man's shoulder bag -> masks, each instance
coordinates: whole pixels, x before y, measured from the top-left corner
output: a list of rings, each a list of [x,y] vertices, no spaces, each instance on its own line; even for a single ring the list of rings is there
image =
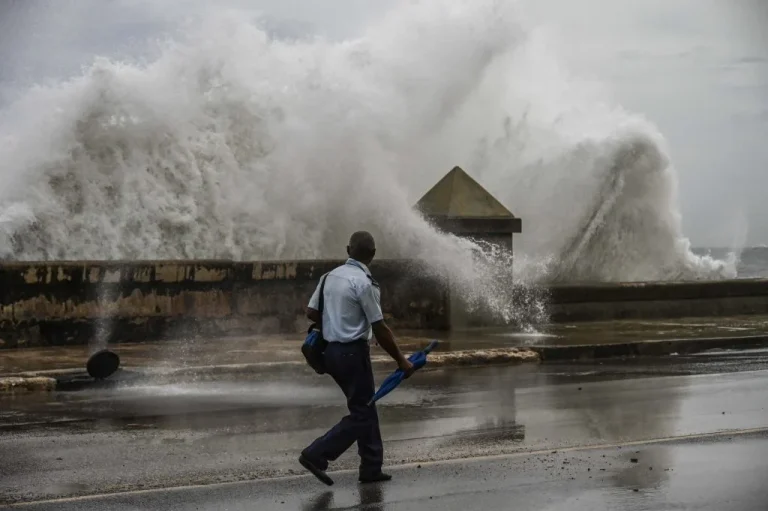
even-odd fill
[[[324,306],[324,290],[327,274],[322,277],[319,293],[319,303],[318,308],[320,315],[320,321],[316,323],[311,324],[301,350],[309,366],[318,374],[326,374],[325,359],[324,355],[328,342],[323,338],[322,327],[322,322]]]

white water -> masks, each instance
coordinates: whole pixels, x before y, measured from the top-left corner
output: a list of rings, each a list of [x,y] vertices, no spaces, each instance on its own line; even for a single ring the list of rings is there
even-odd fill
[[[535,31],[524,25],[511,0],[433,0],[402,3],[355,41],[277,41],[240,16],[217,12],[168,46],[154,63],[141,66],[100,59],[78,78],[27,91],[0,116],[0,259],[129,259],[180,258],[272,259],[342,257],[346,239],[353,230],[369,229],[377,236],[383,256],[427,257],[488,300],[498,302],[498,286],[491,285],[487,263],[472,265],[465,242],[434,233],[410,208],[420,195],[454,165],[462,165],[523,220],[524,234],[516,238],[516,252],[539,264],[515,264],[519,271],[537,278],[546,260],[548,274],[560,279],[637,280],[734,276],[736,264],[694,255],[683,235],[676,201],[675,176],[662,137],[652,124],[607,102],[605,97],[567,74]]]

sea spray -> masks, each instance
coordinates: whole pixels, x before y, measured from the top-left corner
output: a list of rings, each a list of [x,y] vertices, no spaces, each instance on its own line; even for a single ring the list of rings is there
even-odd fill
[[[281,259],[342,257],[346,239],[353,230],[368,228],[378,237],[381,257],[415,257],[431,261],[436,269],[449,272],[474,304],[483,302],[510,320],[506,255],[477,260],[470,242],[436,232],[411,209],[417,198],[454,165],[462,165],[523,220],[524,233],[516,238],[515,278],[528,282],[524,269],[535,268],[530,275],[558,280],[699,279],[734,275],[734,263],[694,255],[681,231],[673,170],[663,139],[652,124],[596,96],[563,69],[535,31],[524,25],[514,2],[502,0],[405,1],[355,39],[336,42],[318,38],[296,41],[276,40],[246,16],[217,11],[167,44],[156,60],[143,66],[99,58],[81,75],[54,85],[31,88],[0,115],[0,170],[4,184],[0,192],[0,257],[7,259]]]

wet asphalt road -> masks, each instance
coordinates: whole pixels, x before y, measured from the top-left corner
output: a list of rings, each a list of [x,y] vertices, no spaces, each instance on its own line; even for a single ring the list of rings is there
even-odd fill
[[[492,459],[479,459],[401,467],[391,470],[395,478],[391,483],[369,486],[356,484],[353,473],[337,474],[335,487],[328,488],[306,477],[160,490],[24,505],[19,509],[74,511],[113,511],[214,509],[229,510],[296,510],[307,511],[361,509],[380,511],[413,510],[426,511],[469,510],[630,511],[690,510],[705,511],[763,511],[768,503],[768,434],[753,434],[736,437],[707,438],[642,445],[536,453]]]
[[[725,509],[766,511],[768,439],[761,431],[768,426],[768,352],[758,351],[613,362],[424,371],[385,399],[380,409],[388,465],[415,464],[394,470],[399,479],[381,490],[364,490],[367,509],[508,509],[512,500],[523,509]],[[343,399],[327,378],[285,375],[268,381],[204,382],[165,385],[148,383],[117,389],[0,400],[0,502],[26,501],[201,484],[201,488],[129,494],[97,500],[41,504],[37,509],[341,509],[360,505],[360,492],[351,474],[343,473],[330,496],[313,479],[304,477],[219,485],[226,482],[288,476],[301,470],[294,460],[301,448],[335,422],[343,414]],[[630,485],[641,464],[624,459],[631,449],[641,452],[647,474]],[[355,452],[349,452],[333,468],[354,469]],[[705,508],[719,498],[732,498],[733,505]],[[608,444],[615,446],[604,450],[561,451]],[[627,445],[660,439],[672,441],[653,445]],[[719,432],[725,435],[703,439],[695,436]],[[320,508],[305,507],[317,496]],[[672,508],[657,505],[664,502],[680,503]],[[490,460],[479,457],[512,455]]]

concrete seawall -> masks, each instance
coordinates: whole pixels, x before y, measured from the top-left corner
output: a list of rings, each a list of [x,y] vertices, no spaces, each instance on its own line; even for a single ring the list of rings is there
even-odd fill
[[[738,279],[732,280],[697,282],[645,282],[561,285],[550,288],[550,312],[552,320],[557,322],[590,321],[643,318],[647,319],[765,314],[768,310],[768,279]]]
[[[0,348],[43,345],[82,344],[95,338],[105,342],[113,342],[199,335],[218,335],[240,333],[298,332],[306,328],[305,307],[320,277],[337,265],[337,261],[303,261],[240,263],[212,261],[187,261],[183,262],[118,262],[14,263],[0,265]],[[382,306],[388,321],[398,328],[417,329],[448,329],[447,288],[420,263],[412,261],[380,261],[371,266],[382,289]]]
[[[183,336],[297,332],[305,330],[304,308],[321,275],[338,265],[340,261],[292,261],[236,263],[225,261],[169,261],[165,262],[87,262],[7,263],[0,265],[0,348],[47,345],[83,344],[96,339],[102,342],[136,341]],[[657,318],[768,313],[768,280],[735,280],[712,282],[589,284],[554,286],[549,291],[549,306],[553,321],[587,321],[629,318]],[[451,327],[449,289],[446,280],[435,275],[417,261],[382,260],[372,264],[372,271],[382,288],[382,307],[389,322],[398,329],[444,330]]]

